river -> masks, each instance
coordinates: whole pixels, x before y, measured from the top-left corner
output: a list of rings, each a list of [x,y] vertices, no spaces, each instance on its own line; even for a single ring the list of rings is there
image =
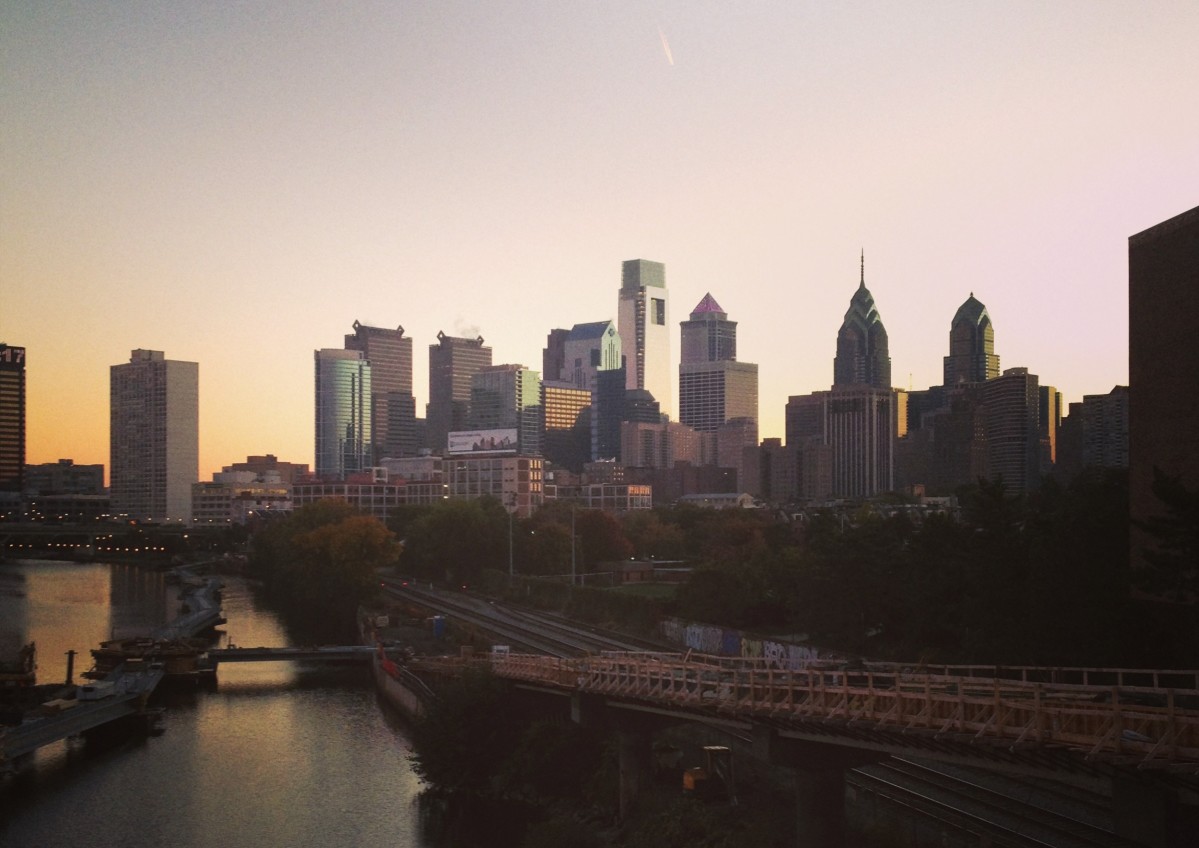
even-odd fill
[[[132,736],[107,745],[74,739],[50,745],[20,764],[16,774],[0,778],[0,845],[10,848],[29,846],[232,848],[239,846],[387,846],[391,848],[434,848],[452,843],[430,833],[417,798],[423,787],[408,761],[409,750],[403,722],[378,700],[366,669],[316,670],[283,663],[222,665],[215,688],[175,687],[165,694],[165,732],[157,736]],[[175,616],[178,587],[167,585],[161,573],[126,565],[37,561],[0,563],[0,647],[36,640],[39,684],[65,680],[67,650],[77,650],[76,674],[90,666],[89,650],[105,639],[145,632]],[[247,646],[292,644],[277,615],[257,605],[249,584],[236,577],[227,577],[222,605],[228,622],[218,640]]]

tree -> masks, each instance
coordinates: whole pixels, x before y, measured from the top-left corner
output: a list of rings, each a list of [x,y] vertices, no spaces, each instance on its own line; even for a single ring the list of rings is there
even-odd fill
[[[508,514],[499,501],[492,497],[468,500],[445,500],[408,524],[404,558],[405,568],[423,578],[467,585],[477,582],[483,571],[488,569],[507,570]]]
[[[413,768],[421,778],[441,789],[453,792],[487,793],[494,788],[493,778],[503,770],[505,762],[515,749],[518,727],[502,682],[487,670],[468,670],[460,677],[445,684],[432,708],[412,726],[411,735]]]
[[[1156,546],[1144,548],[1143,554],[1148,566],[1141,575],[1141,585],[1144,590],[1175,602],[1194,602],[1199,592],[1199,489],[1190,489],[1184,485],[1180,477],[1167,475],[1155,466],[1152,490],[1165,508],[1165,515],[1154,516],[1139,522],[1139,526],[1155,538]]]

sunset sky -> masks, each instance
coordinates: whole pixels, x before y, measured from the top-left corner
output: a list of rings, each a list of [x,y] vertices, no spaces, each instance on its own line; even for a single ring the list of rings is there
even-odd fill
[[[760,435],[782,436],[786,397],[829,388],[837,331],[859,279],[859,256],[889,337],[895,385],[920,389],[940,382],[952,314],[973,291],[991,313],[1002,368],[1026,366],[1071,402],[1127,382],[1127,237],[1199,204],[1199,3],[1186,2],[575,2],[70,2],[7,0],[0,6],[0,342],[27,347],[28,462],[108,463],[108,370],[141,347],[200,364],[200,479],[253,453],[313,463],[313,349],[340,346],[353,322],[403,328],[414,339],[417,410],[428,401],[428,348],[438,334],[483,335],[496,361],[539,367],[549,329],[616,317],[621,260],[641,257],[666,263],[676,367],[679,323],[708,291],[739,325],[738,359],[760,364]]]

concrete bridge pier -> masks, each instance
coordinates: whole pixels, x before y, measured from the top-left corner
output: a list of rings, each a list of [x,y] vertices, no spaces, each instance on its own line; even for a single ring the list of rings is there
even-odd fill
[[[886,755],[874,752],[784,738],[774,729],[759,725],[754,727],[753,750],[756,758],[789,768],[794,778],[797,837],[798,848],[840,848],[844,845],[846,829],[845,802],[845,774],[848,769],[884,759]]]
[[[616,732],[618,743],[619,797],[619,818],[623,823],[631,814],[640,791],[647,784],[652,768],[652,731],[662,723],[661,717],[635,714],[621,715],[607,707],[602,697],[575,692],[571,700],[571,720],[585,727],[603,727]]]
[[[621,728],[617,730],[618,740],[619,792],[619,819],[623,822],[628,820],[634,809],[638,796],[650,773],[652,761],[652,751],[650,734],[642,730]]]
[[[798,766],[790,768],[795,782],[795,794],[797,839],[796,843],[799,848],[832,848],[845,845],[846,818],[845,813],[845,768],[833,765],[814,768]]]

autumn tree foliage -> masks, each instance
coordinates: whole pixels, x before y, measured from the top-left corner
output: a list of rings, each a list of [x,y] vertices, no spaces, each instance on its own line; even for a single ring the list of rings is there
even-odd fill
[[[293,610],[339,615],[352,622],[355,606],[374,592],[378,584],[377,570],[396,564],[400,554],[400,548],[393,533],[378,519],[360,513],[344,501],[326,500],[302,507],[283,521],[260,530],[254,538],[251,565],[266,583],[272,595]]]

